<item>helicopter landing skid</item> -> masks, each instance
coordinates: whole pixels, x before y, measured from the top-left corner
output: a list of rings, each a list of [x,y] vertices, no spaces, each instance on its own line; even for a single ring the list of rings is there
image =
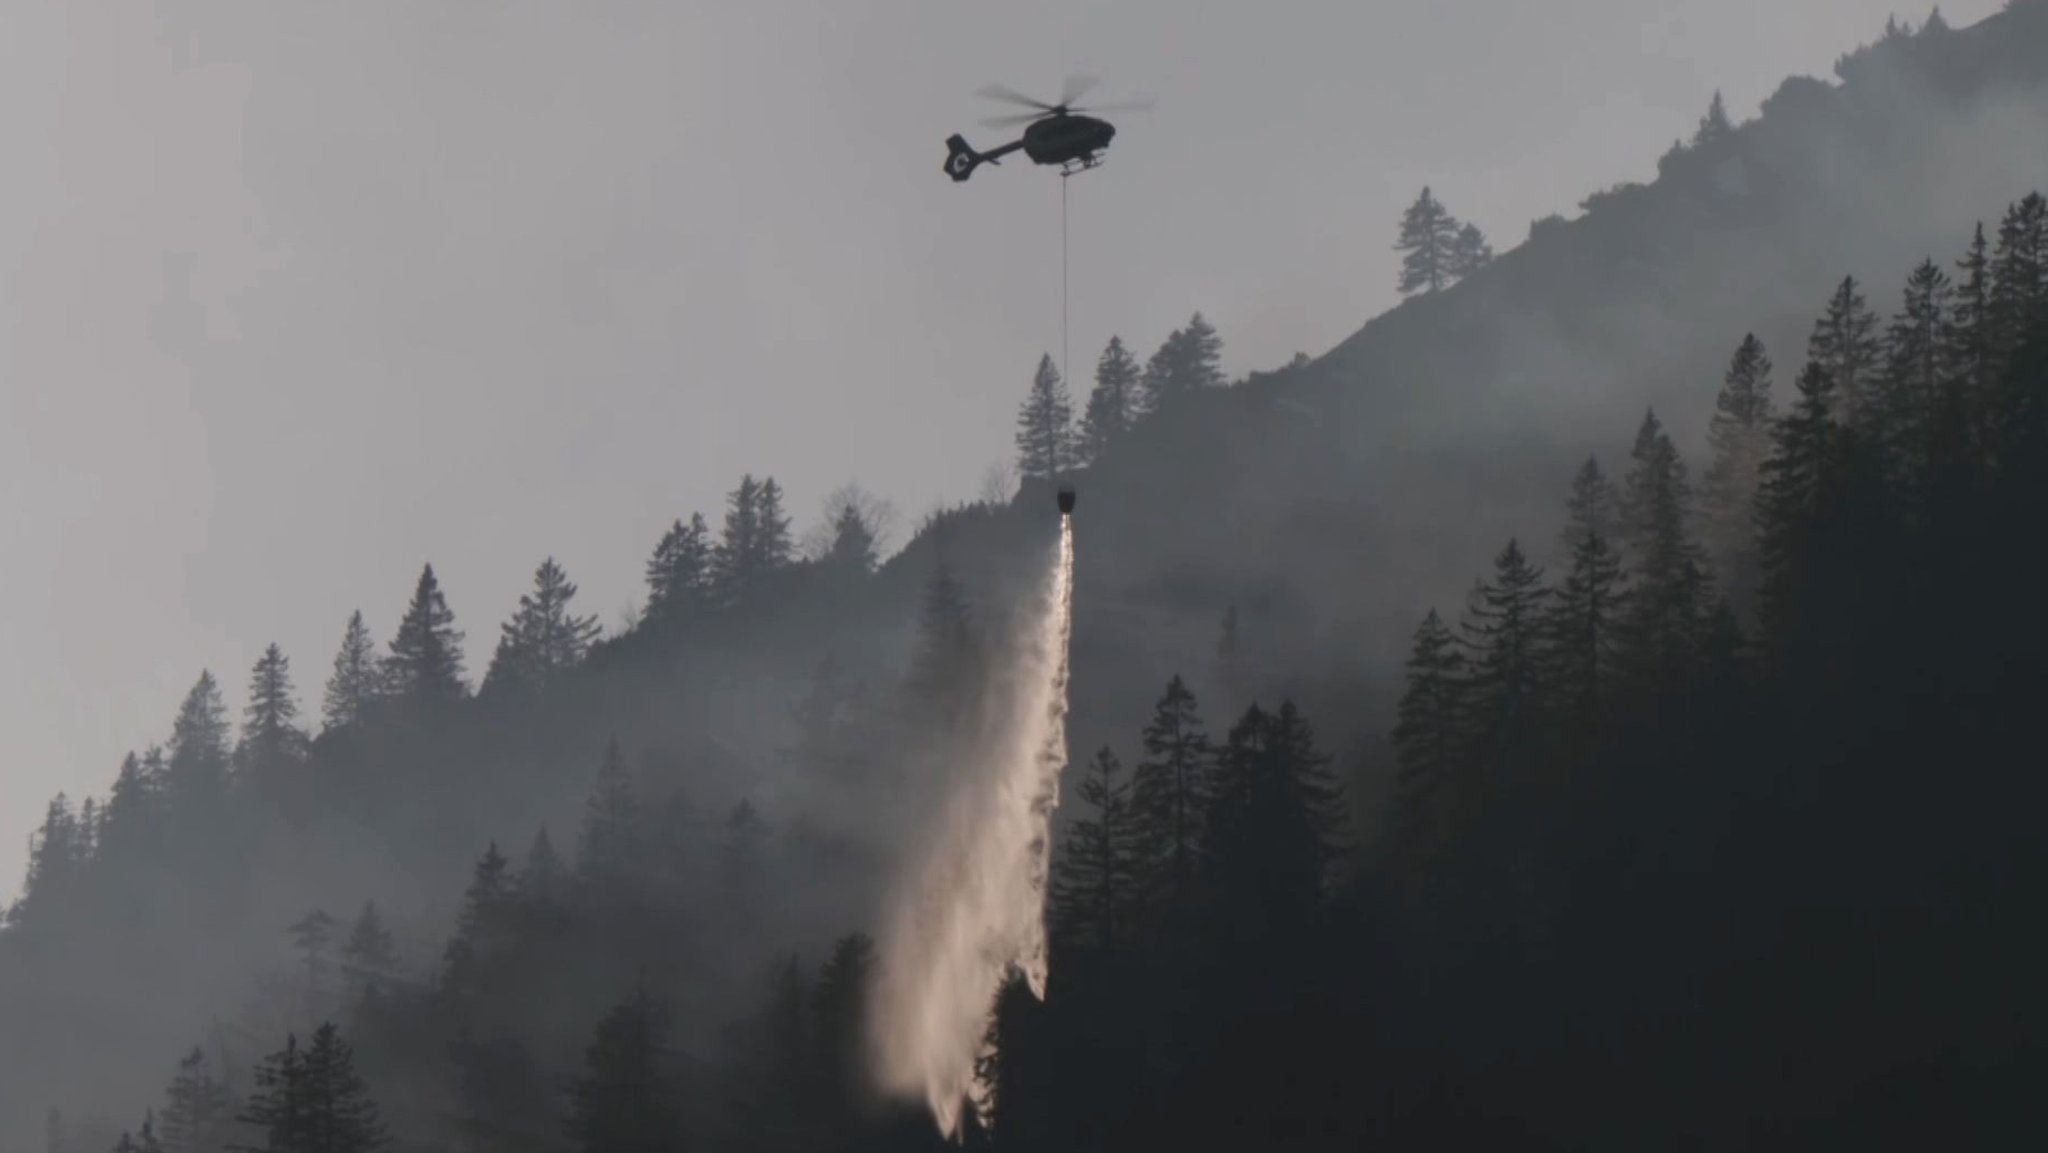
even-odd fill
[[[1060,170],[1060,175],[1065,178],[1083,171],[1100,167],[1104,162],[1105,158],[1099,153],[1079,160],[1072,160],[1063,163]]]

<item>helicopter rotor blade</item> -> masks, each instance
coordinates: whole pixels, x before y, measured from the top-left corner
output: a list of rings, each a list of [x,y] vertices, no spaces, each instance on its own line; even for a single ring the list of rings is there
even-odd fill
[[[1083,74],[1075,74],[1068,77],[1062,89],[1059,104],[1063,107],[1070,106],[1083,95],[1094,88],[1099,82],[1098,78]]]
[[[990,84],[979,90],[977,94],[983,97],[1034,108],[1047,112],[1056,111],[1058,107],[1031,98],[1005,86],[997,84]]]
[[[1134,98],[1134,99],[1094,105],[1072,109],[1073,112],[1085,114],[1100,112],[1140,111],[1148,111],[1154,108],[1155,102],[1149,98]]]
[[[1033,112],[982,119],[979,123],[983,126],[993,128],[1006,128],[1030,123],[1045,118],[1046,114]]]

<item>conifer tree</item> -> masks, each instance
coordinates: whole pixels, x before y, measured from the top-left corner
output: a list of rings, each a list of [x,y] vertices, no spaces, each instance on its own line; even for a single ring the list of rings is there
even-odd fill
[[[17,925],[39,924],[45,917],[66,909],[72,902],[83,865],[82,835],[77,816],[66,794],[60,792],[48,805],[44,822],[31,837],[28,869],[20,897],[8,911],[9,923]]]
[[[133,867],[150,857],[155,841],[155,794],[152,781],[145,775],[141,762],[132,751],[124,757],[103,812],[100,850],[102,858],[121,868]]]
[[[259,1153],[375,1153],[389,1148],[390,1140],[364,1082],[355,1069],[351,1050],[331,1021],[318,1026],[309,1045],[301,1050],[294,1035],[288,1035],[284,1049],[270,1055],[255,1071],[256,1090],[239,1119],[264,1134]]]
[[[1221,387],[1224,383],[1220,360],[1222,339],[1198,310],[1191,318],[1187,326],[1170,334],[1149,360],[1140,379],[1141,409],[1147,413],[1155,413],[1174,399],[1203,389]]]
[[[494,690],[515,692],[546,692],[581,663],[602,631],[593,616],[574,616],[569,607],[578,589],[551,556],[536,569],[532,592],[522,595],[515,615],[501,626],[500,641],[484,684]]]
[[[1881,403],[1865,408],[1882,410],[1882,420],[1864,421],[1864,436],[1877,447],[1881,447],[1897,475],[1892,479],[1908,482],[1907,492],[1913,492],[1927,465],[1926,448],[1935,413],[1945,392],[1953,356],[1947,344],[1953,330],[1950,315],[1955,290],[1945,273],[1930,259],[1916,267],[1907,284],[1901,308],[1885,332]]]
[[[510,930],[512,885],[506,860],[493,840],[473,868],[456,931],[444,952],[442,982],[445,989],[464,995],[474,991],[480,965],[499,954]]]
[[[226,1086],[216,1075],[204,1050],[196,1045],[179,1062],[177,1071],[168,1089],[159,1131],[152,1131],[152,1122],[145,1121],[145,1143],[156,1139],[164,1153],[221,1153],[229,1134],[234,1117],[234,1106]]]
[[[1762,343],[1751,333],[1741,341],[1727,369],[1707,432],[1711,459],[1704,478],[1700,508],[1706,544],[1718,564],[1732,603],[1746,610],[1753,598],[1756,576],[1754,508],[1762,461],[1768,453],[1772,413],[1771,382],[1772,364]]]
[[[463,652],[464,634],[455,628],[453,617],[430,563],[423,567],[412,599],[389,646],[383,666],[385,687],[394,698],[417,706],[439,706],[463,699],[468,693]]]
[[[1467,716],[1476,737],[1495,738],[1528,721],[1531,713],[1542,705],[1542,628],[1551,591],[1544,587],[1542,570],[1531,564],[1512,537],[1495,559],[1494,581],[1476,585],[1461,623],[1461,643],[1467,655],[1467,679],[1464,694]]]
[[[1465,656],[1433,607],[1415,631],[1406,667],[1406,687],[1397,707],[1397,722],[1391,733],[1399,764],[1396,788],[1397,834],[1412,843],[1426,823],[1435,794],[1451,778],[1463,738],[1463,692],[1466,682]]]
[[[1627,602],[1620,558],[1613,535],[1617,527],[1616,498],[1596,459],[1590,456],[1574,478],[1565,537],[1568,553],[1567,576],[1548,608],[1543,623],[1550,659],[1546,673],[1557,703],[1572,718],[1582,722],[1591,716],[1602,699],[1614,668],[1617,632]]]
[[[323,910],[315,909],[288,928],[287,932],[300,955],[307,974],[307,989],[309,1001],[316,1003],[324,987],[329,954],[337,922]]]
[[[1177,674],[1169,681],[1142,736],[1144,756],[1133,772],[1131,805],[1147,881],[1173,895],[1184,894],[1195,877],[1201,850],[1202,825],[1211,795],[1211,747],[1202,726],[1197,698]]]
[[[644,993],[612,1009],[598,1024],[585,1054],[585,1073],[571,1086],[568,1131],[579,1153],[653,1153],[684,1148],[683,1125],[663,1072],[661,1056],[666,1044],[667,1014]]]
[[[853,493],[838,502],[836,511],[830,518],[830,543],[820,559],[827,568],[834,572],[863,577],[872,574],[878,562],[878,529]]]
[[[381,673],[374,642],[359,610],[349,617],[342,643],[334,661],[332,674],[327,682],[323,704],[323,723],[327,730],[341,729],[361,722],[378,699],[382,686]]]
[[[1809,338],[1808,359],[1821,365],[1832,376],[1838,419],[1860,428],[1866,417],[1860,411],[1880,363],[1880,348],[1876,331],[1876,320],[1853,276],[1842,280]]]
[[[1425,187],[1417,199],[1405,212],[1395,248],[1405,254],[1398,286],[1404,297],[1420,290],[1433,294],[1449,286],[1455,277],[1455,255],[1461,226],[1434,196],[1431,188]]]
[[[1143,846],[1131,806],[1130,786],[1121,779],[1122,766],[1110,748],[1102,747],[1090,763],[1077,792],[1088,814],[1074,821],[1055,866],[1051,893],[1061,932],[1071,940],[1104,953],[1114,950],[1127,933],[1127,915],[1136,894],[1138,860]]]
[[[399,964],[393,938],[373,900],[366,902],[352,926],[342,950],[343,970],[355,987],[357,996],[395,973]]]
[[[2015,348],[2031,329],[2048,321],[2048,201],[2039,193],[2031,193],[2018,203],[2009,207],[2001,222],[1991,265],[1991,307],[2004,349]]]
[[[839,939],[820,971],[813,995],[822,1126],[827,1132],[850,1133],[865,1116],[870,1094],[867,1080],[868,1008],[877,957],[872,939],[856,932]]]
[[[237,761],[259,791],[274,802],[287,801],[296,772],[307,752],[307,736],[297,725],[298,708],[289,671],[289,661],[274,642],[267,648],[252,670]]]
[[[181,832],[188,838],[209,831],[202,826],[217,813],[226,793],[230,763],[230,723],[217,683],[209,671],[202,672],[182,703],[174,723],[165,778],[166,796],[174,815],[180,820]]]
[[[1813,595],[1802,553],[1806,529],[1820,513],[1826,486],[1831,483],[1836,452],[1833,409],[1835,376],[1823,365],[1814,361],[1806,366],[1797,382],[1797,398],[1791,411],[1774,426],[1772,453],[1763,466],[1763,479],[1758,501],[1759,546],[1763,577],[1763,635],[1780,645],[1795,634],[1797,607]]]
[[[968,723],[968,704],[975,699],[981,673],[982,649],[970,619],[965,593],[942,558],[926,582],[921,601],[916,643],[904,686],[916,724],[926,728],[959,727]]]
[[[1086,403],[1079,432],[1076,464],[1091,464],[1100,459],[1105,451],[1132,427],[1139,412],[1141,376],[1140,366],[1118,336],[1113,335],[1097,363],[1094,386]]]
[[[531,906],[548,908],[563,898],[567,873],[560,855],[554,847],[548,829],[544,826],[537,831],[519,875],[518,889],[521,900]]]
[[[1464,279],[1490,264],[1494,258],[1494,252],[1482,231],[1475,224],[1463,223],[1452,243],[1450,258],[1450,276],[1455,281]]]
[[[1269,715],[1254,704],[1231,730],[1217,758],[1215,785],[1207,820],[1209,851],[1204,861],[1225,917],[1225,932],[1258,947],[1307,927],[1323,897],[1325,886],[1342,847],[1342,793],[1329,769],[1329,758],[1316,749],[1312,730],[1291,701]]]
[[[1652,410],[1640,426],[1622,499],[1624,557],[1627,562],[1632,604],[1626,627],[1625,657],[1649,680],[1645,683],[1664,692],[1674,690],[1696,652],[1695,643],[1710,600],[1708,572],[1704,556],[1691,536],[1692,494],[1684,462]]]
[[[713,587],[715,550],[706,521],[701,513],[693,513],[687,524],[679,519],[664,533],[646,567],[648,594],[646,616],[649,621],[661,622],[679,618],[710,603]]]
[[[642,838],[638,803],[621,748],[615,737],[608,742],[591,792],[586,802],[584,822],[577,846],[577,870],[579,879],[592,886],[611,887],[631,879],[640,867]]]
[[[1692,141],[1694,148],[1709,146],[1729,137],[1733,131],[1733,126],[1727,113],[1721,92],[1716,90],[1706,113],[1701,119]]]
[[[1028,480],[1052,480],[1068,472],[1073,463],[1074,453],[1071,405],[1066,387],[1049,355],[1042,355],[1029,392],[1019,411],[1016,443],[1020,476]]]
[[[1990,438],[1986,423],[1991,407],[1990,400],[1998,372],[1999,347],[1993,306],[1989,250],[1982,222],[1978,222],[1966,253],[1957,263],[1958,274],[1949,325],[1944,341],[1948,351],[1947,372],[1968,409],[1978,414],[1972,432],[1976,445],[1986,445]]]
[[[784,568],[793,558],[789,519],[782,508],[780,487],[772,477],[759,480],[746,473],[729,496],[722,535],[713,555],[714,585],[723,604],[735,604],[758,591],[763,581]]]

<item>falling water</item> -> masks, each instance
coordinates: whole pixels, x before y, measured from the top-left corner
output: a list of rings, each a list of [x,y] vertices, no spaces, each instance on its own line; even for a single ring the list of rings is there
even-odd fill
[[[962,1105],[969,1099],[997,991],[1013,966],[1022,971],[1033,993],[1042,999],[1048,974],[1044,906],[1052,812],[1057,803],[1059,776],[1067,758],[1065,726],[1074,557],[1071,519],[1062,514],[1058,557],[1020,680],[1018,706],[940,817],[929,853],[898,895],[885,933],[874,1019],[878,1080],[891,1093],[926,1100],[940,1129],[949,1137],[959,1136]]]

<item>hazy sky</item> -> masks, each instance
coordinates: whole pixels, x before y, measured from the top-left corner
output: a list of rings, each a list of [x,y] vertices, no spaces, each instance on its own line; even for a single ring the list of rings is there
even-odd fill
[[[0,540],[0,612],[0,895],[16,889],[23,842],[52,792],[102,793],[124,751],[166,738],[173,709],[201,668],[212,667],[239,713],[248,666],[273,639],[286,648],[310,714],[351,609],[388,638],[423,560],[436,564],[480,675],[497,629],[543,556],[557,556],[608,624],[640,593],[641,563],[667,522],[698,508],[712,518],[742,471],[776,475],[806,522],[827,490],[854,478],[897,503],[905,526],[937,502],[972,496],[987,465],[1010,453],[1013,414],[1040,351],[1059,352],[1059,179],[1017,159],[957,187],[940,172],[946,134],[1000,144],[977,120],[1007,111],[972,94],[991,81],[1051,96],[1073,70],[1103,76],[1094,98],[1155,97],[1155,110],[1124,116],[1107,166],[1071,182],[1073,364],[1083,375],[1112,330],[1143,356],[1198,307],[1220,327],[1231,373],[1323,351],[1391,303],[1397,214],[1425,182],[1505,251],[1539,218],[1617,180],[1646,178],[1719,87],[1742,119],[1791,72],[1827,75],[1837,55],[1875,36],[1891,8],[1880,0],[1584,0],[1542,5],[1485,0],[1294,3],[926,3],[397,0],[23,0],[0,7],[0,380]],[[2001,0],[1958,0],[1944,10],[1959,25],[1987,16]]]

